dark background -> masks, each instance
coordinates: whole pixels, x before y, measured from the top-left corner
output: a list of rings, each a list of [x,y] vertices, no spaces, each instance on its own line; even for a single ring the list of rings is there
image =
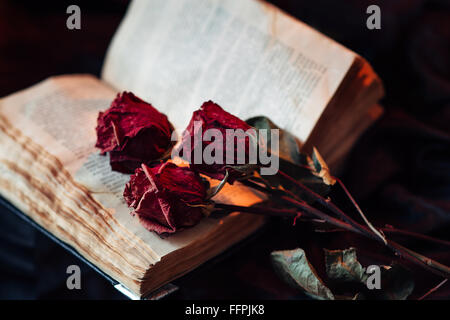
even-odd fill
[[[385,82],[386,96],[382,103],[386,111],[383,117],[365,133],[352,152],[341,177],[371,220],[380,227],[386,224],[443,238],[449,240],[450,218],[450,0],[389,0],[379,1],[357,0],[280,0],[273,3],[365,57]],[[47,1],[1,0],[0,8],[0,97],[34,84],[52,75],[72,73],[90,73],[99,75],[106,49],[127,7],[127,1]],[[218,258],[175,282],[181,289],[169,298],[234,298],[301,299],[305,298],[301,293],[286,286],[273,274],[268,255],[274,249],[304,248],[321,275],[324,271],[320,267],[323,263],[322,247],[343,249],[352,245],[358,248],[358,255],[363,265],[374,263],[388,263],[396,258],[383,248],[352,235],[314,234],[309,226],[302,223],[293,228],[290,221],[273,220],[268,226],[251,238]],[[109,283],[66,251],[7,210],[0,208],[0,298],[101,298],[122,299],[122,295],[114,291]],[[448,248],[396,237],[398,241],[449,265],[450,257]],[[415,276],[416,287],[411,298],[417,298],[442,280],[407,264]],[[82,267],[82,290],[66,290],[66,267],[75,263]],[[67,30],[66,25],[66,9],[69,4],[79,4],[82,14],[82,30]],[[367,30],[366,25],[366,7],[377,3],[381,9],[382,30]],[[450,299],[450,284],[446,284],[429,298]]]

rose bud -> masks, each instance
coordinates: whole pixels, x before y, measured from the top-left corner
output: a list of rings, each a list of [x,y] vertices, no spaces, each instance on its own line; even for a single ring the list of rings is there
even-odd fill
[[[135,208],[131,215],[137,215],[142,225],[147,229],[155,232],[159,234],[166,233],[173,233],[183,228],[194,226],[201,220],[204,215],[205,211],[208,183],[188,167],[179,167],[171,162],[167,162],[151,168],[143,164],[141,168],[136,169],[135,174],[131,176],[130,180],[126,186],[123,195],[129,207]]]
[[[249,160],[250,146],[256,153],[257,143],[256,131],[252,127],[237,117],[225,111],[218,105],[211,101],[203,103],[200,109],[194,112],[190,122],[183,134],[182,142],[180,146],[182,157],[190,163],[193,170],[206,175],[214,179],[223,180],[228,172],[227,182],[232,183],[237,179],[253,172],[256,167],[256,159],[253,165]],[[214,161],[205,161],[205,152],[206,147],[210,150],[215,149],[211,154]],[[209,136],[220,132],[221,136],[221,140]],[[211,129],[216,129],[208,134],[208,138],[204,135]],[[237,134],[235,136],[229,136],[226,131]],[[197,159],[200,150],[195,149],[201,149],[201,159]],[[237,133],[240,128],[241,135]]]
[[[140,99],[130,92],[123,92],[122,94],[118,94],[108,110],[99,113],[97,121],[97,140],[96,147],[101,148],[101,154],[110,153],[110,163],[113,170],[125,173],[131,173],[143,163],[149,164],[154,161],[160,159],[170,152],[173,145],[171,138],[173,128],[166,116],[158,111],[150,104]]]

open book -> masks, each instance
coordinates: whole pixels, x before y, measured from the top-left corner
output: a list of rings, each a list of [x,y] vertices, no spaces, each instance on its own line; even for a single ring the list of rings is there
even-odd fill
[[[206,218],[198,225],[164,239],[142,227],[124,203],[122,192],[130,176],[111,171],[108,157],[101,156],[94,146],[96,139],[95,129],[98,112],[107,109],[118,91],[128,90],[149,102],[166,115],[179,132],[185,128],[193,112],[205,101],[211,99],[229,112],[243,119],[264,115],[297,136],[305,148],[315,145],[331,166],[339,162],[360,134],[380,113],[376,103],[383,93],[381,82],[366,61],[354,53],[269,4],[252,0],[135,0],[130,7],[108,50],[101,80],[89,75],[71,75],[54,77],[0,100],[0,194],[58,238],[72,246],[84,257],[140,297],[191,270],[247,236],[262,225],[263,217],[237,213],[219,218]],[[218,196],[222,202],[250,205],[260,201],[259,196],[237,184],[225,188]]]

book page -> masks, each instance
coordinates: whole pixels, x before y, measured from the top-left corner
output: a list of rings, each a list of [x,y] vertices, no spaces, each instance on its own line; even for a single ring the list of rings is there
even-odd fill
[[[194,110],[198,109],[204,101],[212,100],[228,111],[244,119],[260,115],[268,116],[278,125],[292,132],[302,141],[306,141],[319,118],[355,58],[355,54],[337,43],[265,2],[248,0],[136,0],[131,3],[126,16],[114,38],[108,51],[102,77],[108,83],[121,90],[129,90],[148,101],[168,115],[170,120],[179,131],[185,128]]]
[[[155,257],[155,262],[164,256],[203,237],[216,228],[221,223],[221,219],[205,218],[197,226],[163,239],[154,233],[147,230],[141,225],[136,217],[132,217],[122,195],[125,185],[129,180],[130,175],[112,171],[109,164],[109,156],[101,156],[95,147],[96,139],[96,128],[98,112],[106,110],[110,105],[116,94],[115,90],[107,86],[93,76],[87,75],[71,75],[50,78],[30,88],[11,95],[0,100],[0,114],[18,129],[26,136],[30,138],[47,152],[56,157],[75,179],[76,182],[86,187],[96,200],[105,208],[110,211],[120,224],[148,245]],[[238,202],[242,205],[251,205],[262,200],[246,188],[237,186],[227,186],[215,200],[222,202],[233,203]]]

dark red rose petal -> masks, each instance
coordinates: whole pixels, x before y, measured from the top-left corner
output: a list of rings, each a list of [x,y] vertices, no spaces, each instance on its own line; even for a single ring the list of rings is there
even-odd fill
[[[97,141],[96,145],[100,150],[102,154],[110,151],[110,160],[113,170],[127,173],[131,173],[143,163],[148,164],[160,158],[170,150],[173,144],[171,138],[173,128],[166,116],[158,111],[151,105],[140,99],[130,92],[125,92],[118,95],[106,112],[100,112],[97,121]]]
[[[236,130],[240,129],[245,132],[253,128],[242,120],[235,116],[225,111],[218,105],[211,101],[203,103],[200,109],[194,112],[190,122],[183,134],[182,148],[189,140],[191,147],[190,152],[191,168],[196,171],[204,174],[214,179],[222,180],[225,176],[227,170],[229,174],[228,182],[233,183],[237,178],[242,177],[245,173],[232,169],[233,164],[239,166],[237,159],[238,150],[237,149],[240,144],[245,145],[245,151],[246,161],[248,161],[249,155],[249,146],[250,142],[247,136],[244,141],[236,139],[235,148],[230,150],[227,149],[226,132],[227,128]],[[200,164],[194,162],[194,149],[196,148],[194,136],[196,136],[195,127],[195,122],[201,123],[201,129],[203,134],[210,129],[217,129],[222,133],[223,141],[223,148],[222,146],[223,156],[222,163],[207,164],[203,162]],[[226,158],[228,153],[234,160],[232,165],[227,164]],[[202,150],[212,142],[206,141],[202,141]]]
[[[187,167],[179,167],[172,163],[167,162],[151,168],[143,164],[141,168],[136,169],[135,174],[131,176],[124,190],[124,198],[128,205],[134,209],[133,214],[138,216],[143,226],[149,230],[159,233],[173,233],[183,228],[189,227],[198,223],[203,216],[202,208],[197,206],[205,203],[207,191],[205,183],[200,176]]]

